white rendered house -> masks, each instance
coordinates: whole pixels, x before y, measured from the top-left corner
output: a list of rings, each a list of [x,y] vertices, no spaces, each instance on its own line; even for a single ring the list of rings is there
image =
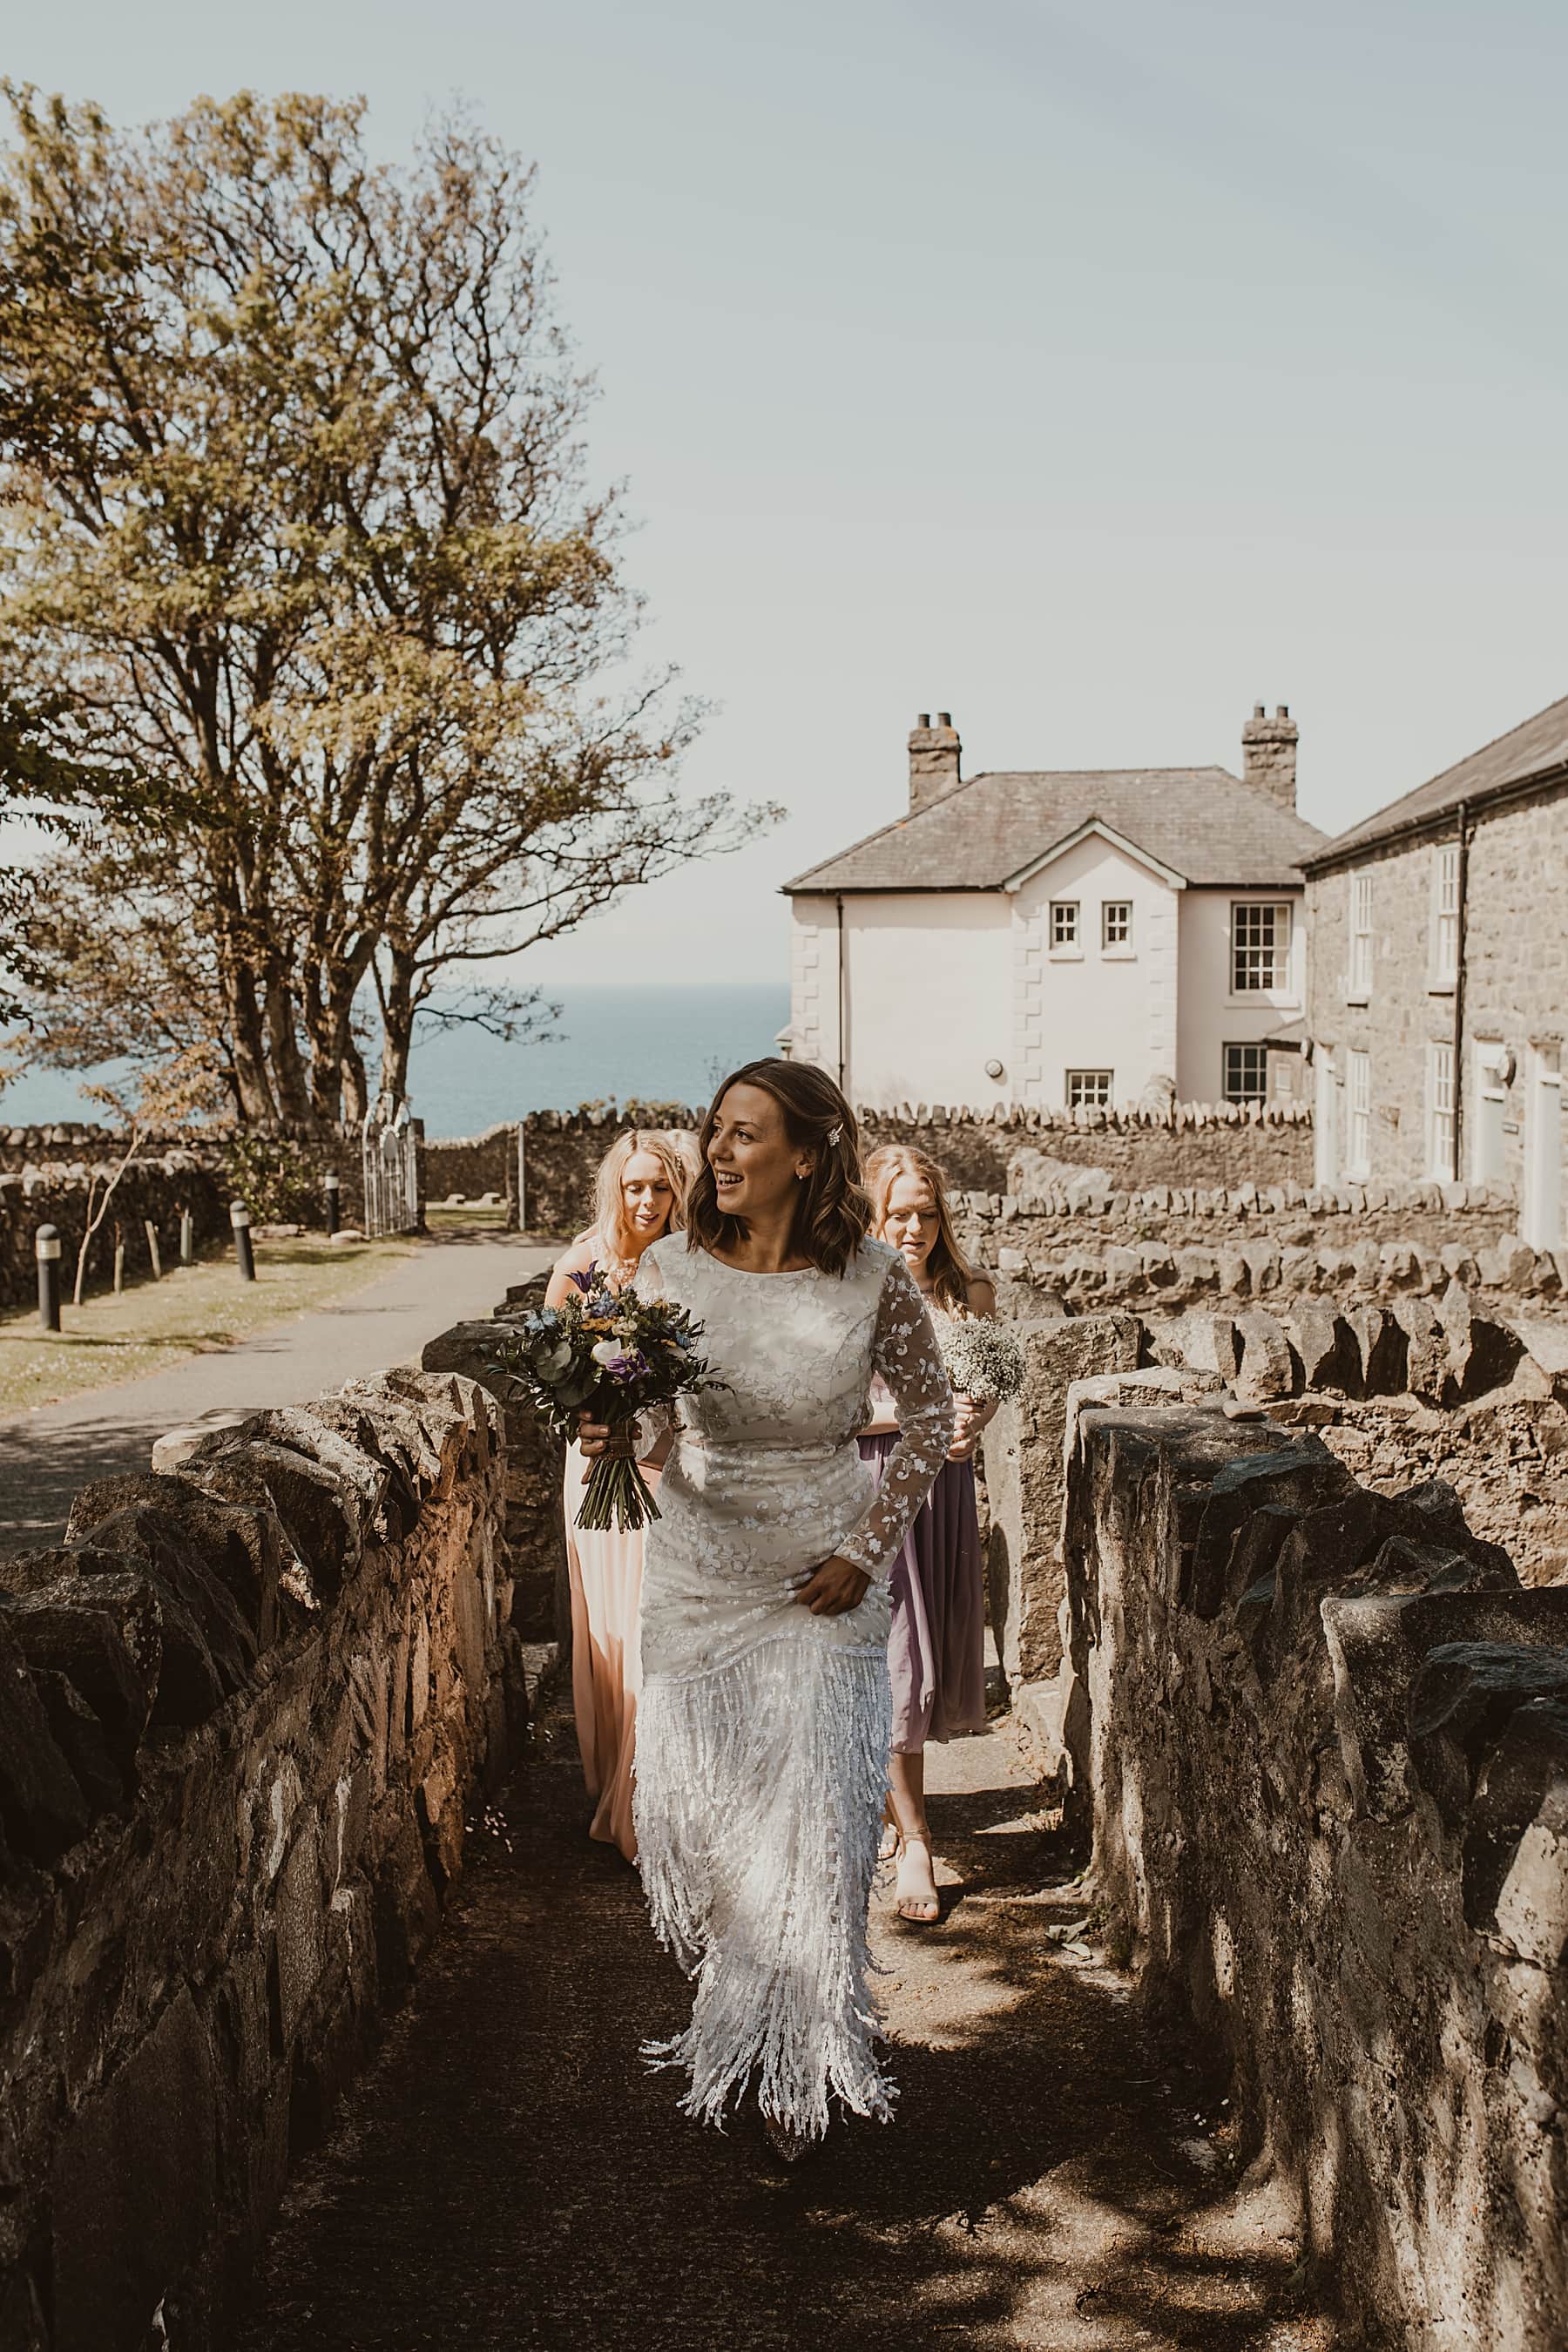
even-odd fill
[[[1270,719],[1259,707],[1244,730],[1244,778],[1219,768],[961,773],[961,742],[947,713],[922,719],[910,738],[910,807],[897,821],[784,885],[793,905],[791,1055],[826,1066],[858,1105],[1012,1103],[1062,1107],[1121,1104],[1172,1088],[1182,1100],[1249,1100],[1297,1089],[1305,987],[1301,861],[1325,840],[1295,812],[1296,727],[1283,708]]]

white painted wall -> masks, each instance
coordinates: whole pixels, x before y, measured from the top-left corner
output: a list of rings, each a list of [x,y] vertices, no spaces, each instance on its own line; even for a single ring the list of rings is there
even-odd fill
[[[839,1059],[838,1031],[838,945],[836,901],[831,898],[797,896],[792,899],[791,951],[791,1053],[794,1058],[823,1066],[836,1076]]]
[[[1175,1076],[1178,960],[1177,890],[1162,877],[1100,836],[1089,835],[1024,884],[1015,898],[1015,1060],[1020,1082],[1012,1098],[1058,1108],[1066,1102],[1068,1070],[1106,1069],[1113,1073],[1112,1102],[1134,1102],[1156,1076]],[[1051,946],[1050,906],[1060,899],[1079,903],[1080,940],[1076,952]],[[1131,947],[1102,947],[1102,906],[1107,901],[1131,901],[1132,911]]]
[[[845,1089],[856,1104],[884,1108],[902,1101],[979,1105],[1014,1097],[1006,1065],[1010,1050],[1011,906],[1001,892],[847,895],[843,920],[846,1019]],[[796,1055],[837,1072],[839,933],[835,900],[795,898],[791,1019]],[[988,1077],[984,1065],[994,1058],[1005,1066],[1003,1078]]]
[[[838,1074],[840,938],[847,1016],[842,1057],[849,1098],[874,1108],[903,1102],[1065,1104],[1069,1069],[1111,1069],[1115,1103],[1134,1102],[1156,1077],[1173,1078],[1182,1099],[1218,1100],[1223,1087],[1222,1045],[1263,1039],[1301,1010],[1304,940],[1300,894],[1180,889],[1117,845],[1089,835],[1014,893],[891,893],[844,898],[842,935],[833,897],[796,897],[792,903],[792,1052]],[[1261,998],[1230,992],[1230,909],[1234,898],[1292,899],[1292,984]],[[1076,899],[1080,908],[1080,949],[1072,955],[1050,948],[1049,908],[1055,899]],[[1131,900],[1133,911],[1131,952],[1101,947],[1101,907],[1106,900]],[[989,1059],[1004,1064],[1001,1079],[986,1076]]]
[[[1301,1013],[1304,1002],[1305,945],[1303,895],[1300,891],[1247,891],[1191,887],[1182,894],[1180,912],[1180,990],[1175,1078],[1180,1099],[1214,1103],[1223,1097],[1223,1045],[1260,1041]],[[1271,992],[1234,994],[1231,988],[1231,909],[1234,902],[1289,902],[1293,908],[1290,986]]]

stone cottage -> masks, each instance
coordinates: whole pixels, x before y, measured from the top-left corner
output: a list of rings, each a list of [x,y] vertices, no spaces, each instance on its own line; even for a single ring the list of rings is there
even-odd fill
[[[1298,729],[1283,706],[1270,719],[1259,705],[1243,730],[1243,775],[1215,766],[1077,772],[997,772],[963,778],[960,739],[948,713],[922,715],[909,740],[909,809],[894,822],[784,885],[793,909],[792,1009],[784,1050],[829,1068],[854,1101],[879,1108],[908,1101],[1088,1108],[1122,1104],[1173,1089],[1181,1099],[1247,1101],[1297,1090],[1305,988],[1301,860],[1325,841],[1295,810]]]
[[[1521,1236],[1541,1250],[1563,1241],[1564,1153],[1562,1068],[1568,989],[1568,699],[1558,702],[1307,856],[1310,1004],[1319,1179],[1503,1179],[1519,1187]]]

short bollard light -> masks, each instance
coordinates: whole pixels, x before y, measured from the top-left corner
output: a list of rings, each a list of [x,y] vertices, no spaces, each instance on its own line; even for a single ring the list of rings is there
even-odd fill
[[[35,1244],[37,1267],[38,1309],[41,1328],[57,1333],[61,1329],[60,1286],[61,1240],[58,1228],[50,1223],[37,1227]]]
[[[195,1262],[194,1217],[188,1206],[181,1209],[179,1234],[179,1260],[182,1266],[192,1266]]]
[[[236,1201],[231,1205],[230,1216],[234,1234],[237,1265],[240,1278],[250,1283],[256,1279],[256,1273],[250,1227],[251,1223],[249,1211],[243,1202]]]
[[[324,1177],[326,1230],[329,1235],[335,1234],[339,1229],[341,1201],[341,1178],[336,1171],[328,1171]]]

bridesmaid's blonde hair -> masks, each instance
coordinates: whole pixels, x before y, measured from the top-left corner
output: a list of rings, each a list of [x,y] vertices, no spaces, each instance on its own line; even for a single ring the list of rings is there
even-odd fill
[[[622,1182],[631,1158],[644,1152],[659,1161],[671,1190],[672,1201],[667,1231],[678,1231],[685,1226],[687,1200],[692,1174],[689,1139],[668,1131],[632,1129],[619,1136],[602,1160],[595,1178],[594,1222],[578,1239],[596,1236],[606,1257],[622,1264],[632,1256]]]
[[[871,1197],[873,1216],[872,1230],[880,1239],[892,1188],[900,1176],[910,1175],[928,1185],[936,1207],[938,1233],[927,1263],[936,1301],[953,1313],[969,1313],[969,1286],[976,1275],[959,1245],[953,1227],[943,1173],[936,1161],[924,1150],[910,1144],[891,1143],[875,1149],[865,1162],[865,1181]]]

